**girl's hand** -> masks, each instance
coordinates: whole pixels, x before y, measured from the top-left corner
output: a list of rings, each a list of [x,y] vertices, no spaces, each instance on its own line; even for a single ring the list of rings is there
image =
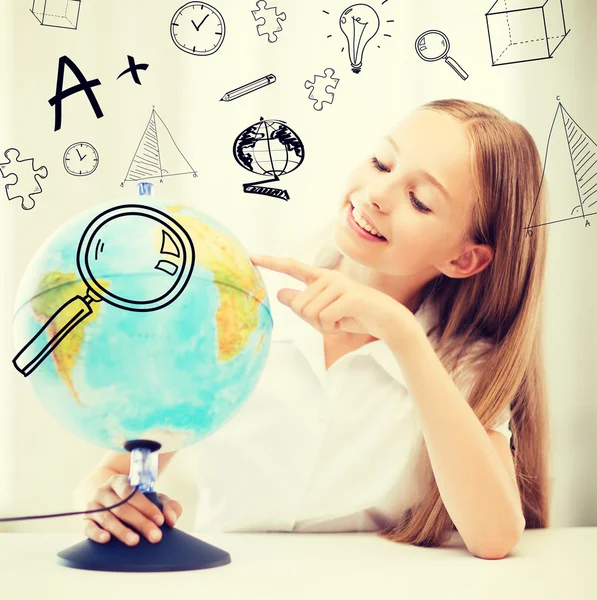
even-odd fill
[[[259,255],[251,255],[252,262],[257,266],[287,274],[307,284],[306,288],[302,291],[286,288],[279,289],[277,296],[278,300],[290,308],[300,317],[322,333],[344,332],[368,334],[378,339],[386,340],[402,331],[405,326],[411,326],[415,322],[413,314],[403,305],[385,293],[360,283],[335,270],[308,265],[291,258]]]
[[[159,494],[159,498],[163,508],[163,512],[140,492],[131,497],[128,502],[110,510],[97,510],[116,505],[131,494],[133,490],[126,474],[115,473],[102,485],[96,490],[88,502],[85,510],[97,512],[83,514],[84,535],[99,543],[106,543],[113,537],[130,546],[134,546],[140,539],[141,534],[152,543],[160,542],[162,535],[161,531],[166,525],[173,527],[177,519],[182,514],[182,505],[164,494]],[[156,518],[159,518],[159,525],[156,524]]]

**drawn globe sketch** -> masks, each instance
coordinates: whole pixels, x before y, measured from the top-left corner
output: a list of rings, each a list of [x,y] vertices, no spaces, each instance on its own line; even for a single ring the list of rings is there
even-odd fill
[[[271,175],[277,177],[290,173],[299,167],[303,162],[305,153],[303,144],[298,136],[284,121],[276,120],[266,120],[261,118],[259,122],[253,124],[241,132],[234,141],[233,154],[236,161],[245,169],[251,172],[262,175]]]

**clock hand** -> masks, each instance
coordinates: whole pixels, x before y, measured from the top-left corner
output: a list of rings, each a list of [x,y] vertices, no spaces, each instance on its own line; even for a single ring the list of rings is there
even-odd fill
[[[78,155],[80,160],[84,159],[83,158],[82,156],[81,158],[81,155],[77,147],[76,150],[76,151]]]
[[[196,27],[197,32],[201,26],[206,19],[207,19],[209,15],[210,14],[206,15],[200,23],[198,27],[197,25]]]

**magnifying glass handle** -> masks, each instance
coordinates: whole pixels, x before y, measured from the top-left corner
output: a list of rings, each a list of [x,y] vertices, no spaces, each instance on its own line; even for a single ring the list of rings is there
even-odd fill
[[[25,376],[30,375],[66,336],[71,330],[92,313],[92,308],[82,297],[77,295],[59,308],[36,334],[19,352],[12,361],[17,370]],[[59,319],[67,321],[53,333],[47,334],[46,330],[52,331]]]
[[[452,67],[455,72],[464,80],[468,79],[468,75],[462,68],[455,60],[448,56],[448,57],[445,58],[446,63],[451,67]]]

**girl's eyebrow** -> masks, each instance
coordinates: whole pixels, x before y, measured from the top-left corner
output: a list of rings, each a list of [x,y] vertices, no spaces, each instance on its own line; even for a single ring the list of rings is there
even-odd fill
[[[440,191],[446,201],[452,202],[452,199],[446,188],[433,176],[429,173],[419,169],[418,173],[421,177],[434,186]],[[397,155],[400,155],[400,150],[394,139],[392,139],[389,135],[385,135],[383,139],[387,140]]]
[[[452,198],[444,186],[434,177],[430,173],[421,170],[419,172],[422,178],[429,182],[438,189],[441,193],[444,199],[449,202],[452,202]]]
[[[400,154],[400,150],[397,145],[395,141],[392,139],[390,135],[386,135],[385,134],[384,139],[388,141],[393,148],[396,154]]]

